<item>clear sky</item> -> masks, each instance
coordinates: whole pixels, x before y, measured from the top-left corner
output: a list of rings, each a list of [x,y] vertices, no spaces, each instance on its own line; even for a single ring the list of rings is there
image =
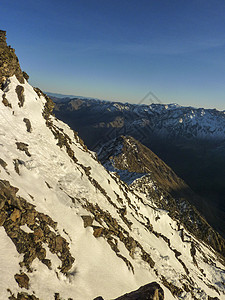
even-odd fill
[[[1,0],[0,7],[0,29],[6,30],[8,43],[15,48],[22,67],[30,76],[30,83],[46,91],[65,94],[88,96],[125,102],[138,103],[150,90],[164,103],[177,103],[181,105],[211,108],[225,109],[225,0],[79,0],[35,0]]]

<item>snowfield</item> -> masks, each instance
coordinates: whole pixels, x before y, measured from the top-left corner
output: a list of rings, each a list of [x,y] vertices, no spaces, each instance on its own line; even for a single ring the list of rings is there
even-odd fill
[[[4,228],[0,226],[0,271],[1,275],[0,286],[0,299],[7,299],[10,295],[7,289],[16,294],[20,291],[25,291],[41,299],[54,299],[54,294],[59,292],[61,299],[88,300],[101,295],[105,300],[113,299],[153,281],[159,282],[164,291],[166,300],[175,299],[199,299],[207,300],[209,296],[225,300],[225,268],[211,248],[199,241],[169,217],[166,211],[160,210],[142,193],[134,192],[113,173],[108,172],[96,159],[94,153],[87,150],[80,140],[67,125],[50,115],[52,127],[46,126],[46,120],[42,115],[47,99],[35,91],[28,83],[21,85],[13,75],[9,81],[4,91],[0,90],[0,100],[4,93],[12,108],[6,106],[0,101],[0,158],[8,165],[4,168],[0,166],[0,179],[9,181],[11,185],[18,188],[17,195],[34,205],[36,210],[49,216],[57,223],[56,233],[61,235],[68,242],[71,254],[75,259],[72,267],[65,275],[59,269],[61,262],[59,258],[49,250],[48,246],[42,243],[46,250],[46,258],[52,261],[51,270],[36,258],[31,265],[31,272],[20,266],[23,256],[17,252],[14,244],[5,232]],[[30,279],[29,289],[20,288],[13,276],[21,271],[25,272]],[[19,108],[16,88],[19,84],[24,87],[24,105]],[[53,133],[54,129],[65,136],[69,146],[57,145],[59,141]],[[81,216],[92,216],[93,223],[85,227]],[[26,143],[30,156],[24,151],[19,150],[16,143]],[[24,118],[29,119],[32,131],[28,133]],[[29,226],[25,225],[20,227],[24,232],[33,233]],[[192,243],[195,248],[195,264],[191,251]],[[146,252],[155,264],[151,266],[150,258],[143,259]],[[73,151],[75,159],[68,155],[68,148]],[[177,287],[178,291],[172,294],[171,285]],[[181,235],[181,229],[185,238],[183,242]],[[149,230],[148,224],[151,224],[153,230]],[[115,228],[109,228],[113,222]],[[112,242],[117,249],[113,250]],[[19,170],[15,169],[15,161]]]

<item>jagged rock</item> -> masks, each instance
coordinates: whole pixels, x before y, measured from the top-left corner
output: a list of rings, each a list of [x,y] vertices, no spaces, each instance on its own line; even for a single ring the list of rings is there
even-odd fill
[[[0,158],[0,164],[5,170],[7,166],[7,164],[4,160]]]
[[[23,107],[25,99],[24,94],[24,87],[19,85],[16,87],[16,91],[18,98],[19,102],[18,103],[19,107]]]
[[[46,254],[46,249],[45,249],[41,247],[37,247],[36,250],[36,254],[38,259],[43,262],[44,258],[45,260]]]
[[[60,296],[59,293],[55,293],[54,298],[56,300],[60,300]]]
[[[7,218],[7,213],[4,211],[0,211],[0,226],[2,226]],[[0,208],[1,210],[1,206]]]
[[[21,211],[15,208],[10,216],[10,219],[14,222],[18,221],[16,220],[19,219],[21,215]]]
[[[18,159],[14,159],[13,161],[14,165],[14,168],[17,174],[20,175],[19,167],[19,163]]]
[[[164,298],[164,292],[163,290],[158,283],[154,282],[153,282],[139,288],[139,289],[130,293],[128,293],[115,299],[116,300],[163,300]],[[100,296],[97,297],[92,300],[105,300]]]
[[[18,80],[22,85],[24,82],[24,78],[20,67],[19,62],[14,50],[9,46],[7,46],[6,39],[6,31],[4,31],[0,30],[0,88],[3,88],[5,83],[7,79],[8,78],[14,75],[16,75],[16,76]]]
[[[29,295],[28,293],[22,292],[23,293],[18,293],[17,296],[15,296],[13,295],[9,297],[9,300],[39,300],[39,298],[38,298],[34,295]]]
[[[60,236],[56,236],[55,241],[55,251],[58,252],[58,251],[61,252],[63,251],[64,241],[64,239]]]
[[[163,290],[158,283],[154,282],[143,286],[137,290],[130,293],[124,295],[120,297],[115,299],[116,300],[147,300],[145,299],[152,300],[163,300],[164,298],[164,294]]]
[[[98,226],[93,226],[93,234],[95,238],[97,238],[101,236],[103,231],[103,228]]]
[[[161,278],[163,285],[169,289],[173,295],[178,297],[182,294],[183,290],[182,289],[167,281],[165,277],[163,275]]]
[[[2,96],[3,99],[2,102],[6,107],[8,107],[12,108],[11,102],[10,104],[5,95],[5,92]]]
[[[84,227],[85,228],[92,225],[93,223],[93,217],[92,217],[88,215],[84,215],[80,217],[83,219]]]
[[[29,79],[29,75],[24,71],[22,73],[25,80],[26,78],[27,83]]]
[[[29,277],[24,273],[20,273],[22,274],[17,274],[14,276],[17,283],[18,283],[19,287],[28,289],[29,287]]]
[[[30,155],[28,148],[29,145],[25,143],[21,142],[16,142],[17,148],[18,149],[21,151],[24,151],[25,152],[27,156],[31,157],[31,153]]]
[[[48,259],[43,259],[41,260],[43,264],[45,264],[50,270],[51,268],[51,261]]]
[[[42,247],[42,243],[46,243],[52,253],[57,255],[60,260],[61,260],[62,264],[60,268],[61,272],[65,273],[69,271],[73,265],[74,259],[71,255],[69,247],[67,242],[64,238],[50,230],[50,227],[56,229],[57,223],[52,220],[49,216],[36,211],[34,205],[28,203],[25,199],[16,196],[17,189],[13,187],[6,181],[0,180],[0,224],[3,225],[7,234],[12,240],[15,245],[18,252],[24,255],[23,261],[20,264],[21,267],[25,266],[30,271],[30,266],[36,257],[49,268],[51,267],[51,261],[46,259],[46,250]],[[21,226],[26,224],[33,232],[28,233],[19,228]]]
[[[30,133],[32,129],[31,123],[29,119],[28,118],[24,118],[23,120],[26,125],[27,129],[28,130],[26,131]]]
[[[35,223],[35,218],[37,214],[35,211],[28,211],[25,217],[25,221],[29,227],[29,225],[34,225]]]
[[[17,188],[10,186],[9,182],[7,181],[0,180],[0,208],[3,207],[4,207],[6,200],[8,204],[8,205],[14,207],[18,208],[18,209],[22,210],[22,205],[21,207],[20,199],[16,197],[16,194],[18,190]]]
[[[33,232],[34,238],[34,242],[37,243],[43,240],[44,234],[41,228],[36,228],[38,229],[34,230],[34,234]]]

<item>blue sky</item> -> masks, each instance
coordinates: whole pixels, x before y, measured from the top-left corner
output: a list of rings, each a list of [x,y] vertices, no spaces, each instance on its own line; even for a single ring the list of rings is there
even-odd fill
[[[72,0],[58,1],[2,0],[0,4],[0,29],[7,30],[7,42],[15,48],[22,67],[30,76],[30,83],[46,91],[67,94],[90,96],[104,99],[135,103],[139,102],[150,90],[164,103],[176,102],[181,105],[225,109],[225,0],[154,0],[84,0],[80,1]],[[146,104],[152,100],[145,100]]]

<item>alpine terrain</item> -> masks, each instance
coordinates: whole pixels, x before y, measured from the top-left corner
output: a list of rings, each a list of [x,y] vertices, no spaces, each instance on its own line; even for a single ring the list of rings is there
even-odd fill
[[[183,107],[176,104],[152,104],[148,105],[144,104],[135,105],[135,104],[104,101],[94,99],[66,98],[61,99],[53,98],[56,104],[54,111],[56,116],[77,130],[79,134],[86,144],[91,150],[98,151],[102,144],[108,142],[121,135],[128,135],[133,137],[152,150],[162,159],[199,195],[205,200],[193,202],[214,228],[218,231],[225,237],[225,155],[225,112],[214,109],[210,109],[187,107]]]
[[[190,189],[172,170],[147,148],[132,138],[128,137],[121,137],[112,144],[99,156],[106,168],[100,162],[94,152],[89,151],[77,134],[67,125],[52,115],[54,104],[40,89],[32,87],[28,82],[28,75],[21,71],[18,61],[13,49],[6,44],[6,32],[0,31],[0,175],[0,299],[33,299],[72,299],[76,300],[91,299],[169,299],[225,299],[225,243],[222,237],[216,233],[199,213],[189,202],[190,197],[196,197]]]

